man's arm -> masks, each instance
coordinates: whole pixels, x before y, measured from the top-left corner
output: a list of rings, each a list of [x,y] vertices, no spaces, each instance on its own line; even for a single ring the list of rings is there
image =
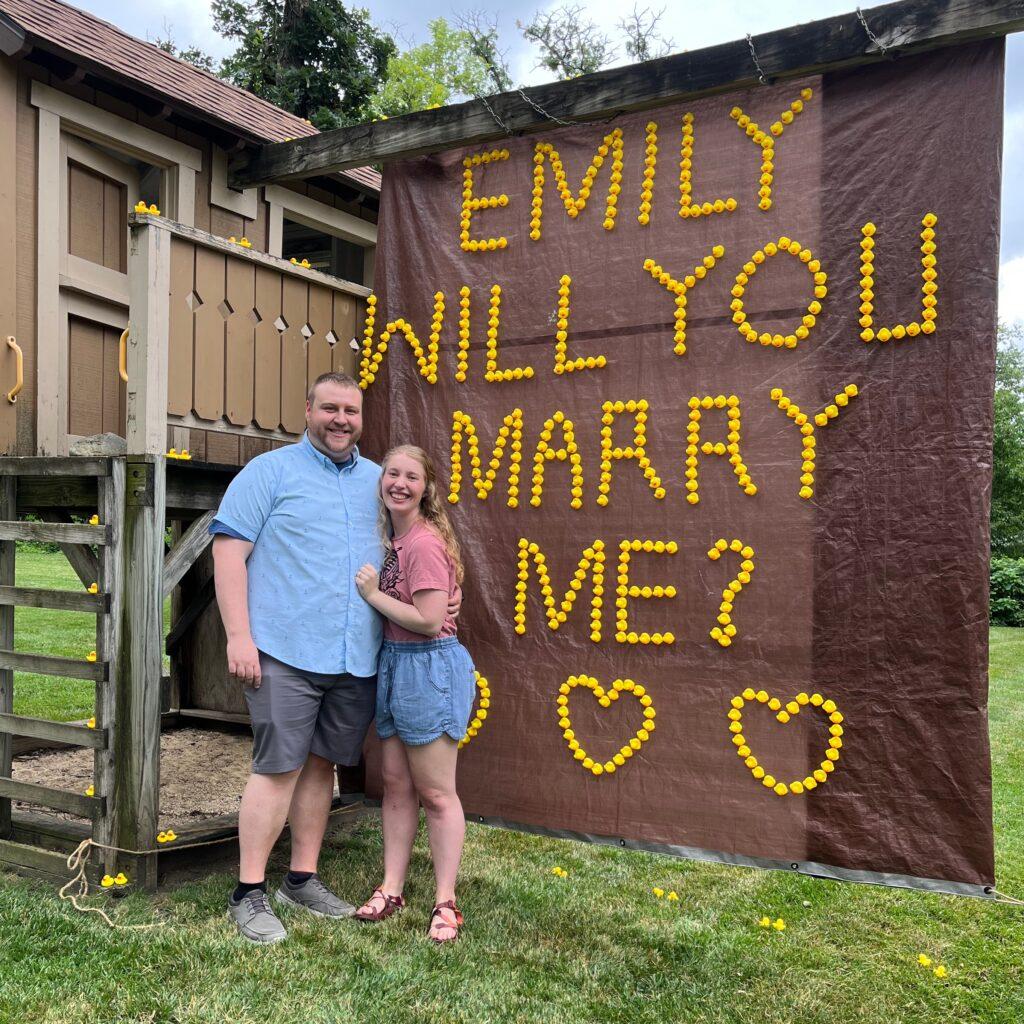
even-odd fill
[[[247,561],[254,544],[248,541],[221,534],[214,537],[213,548],[215,589],[218,605],[227,636],[227,656],[229,673],[258,689],[261,679],[259,654],[251,636],[248,609],[248,585]]]

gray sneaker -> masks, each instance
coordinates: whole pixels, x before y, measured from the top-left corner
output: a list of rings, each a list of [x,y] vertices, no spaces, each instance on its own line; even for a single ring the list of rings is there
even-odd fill
[[[318,916],[333,918],[346,918],[355,915],[356,908],[342,900],[328,889],[316,873],[299,886],[291,886],[286,877],[275,894],[275,898],[278,902],[303,908]]]
[[[227,914],[235,923],[241,935],[250,942],[264,944],[273,944],[284,940],[287,936],[287,931],[272,909],[266,892],[257,889],[249,892],[236,902],[229,898]]]

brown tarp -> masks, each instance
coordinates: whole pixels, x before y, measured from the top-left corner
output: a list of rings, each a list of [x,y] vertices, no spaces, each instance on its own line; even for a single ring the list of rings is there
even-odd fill
[[[427,346],[435,291],[446,296],[438,381],[428,384],[402,334],[394,333],[376,380],[367,390],[367,451],[378,458],[389,445],[414,441],[435,454],[446,493],[453,411],[472,417],[485,471],[503,419],[516,407],[524,412],[519,508],[507,507],[508,448],[488,499],[476,496],[464,439],[460,501],[449,507],[468,567],[460,634],[492,690],[490,714],[460,756],[459,790],[468,813],[532,827],[745,858],[983,886],[994,882],[987,713],[988,535],[998,243],[1003,47],[1001,39],[748,90],[506,141],[509,158],[474,168],[476,195],[507,194],[508,205],[473,213],[472,237],[506,236],[504,251],[464,252],[458,236],[466,149],[402,162],[384,174],[376,332],[403,317]],[[755,778],[730,740],[729,702],[749,687],[788,702],[803,691],[833,700],[844,718],[841,754],[826,782],[810,792],[777,795]],[[829,276],[818,323],[795,349],[749,344],[732,321],[731,288],[752,253],[783,235],[810,249]],[[575,760],[562,734],[556,702],[561,684],[579,674],[643,684],[657,713],[655,732],[615,773],[596,776]],[[823,761],[829,716],[809,704],[784,725],[756,699],[743,707],[742,734],[761,765],[781,782],[803,780]],[[557,632],[549,629],[531,557],[524,635],[513,631],[520,537],[545,553],[557,609],[584,549],[600,538],[606,546],[602,640],[590,639],[591,579]],[[535,144],[548,141],[558,150],[574,194],[602,138],[618,127],[626,154],[614,230],[602,226],[612,156],[598,172],[585,210],[570,220],[546,162],[541,239],[529,239]],[[865,344],[859,337],[861,227],[875,223],[874,328],[921,319],[921,220],[937,215],[938,329],[931,335]],[[699,505],[684,500],[689,398],[719,395],[739,397],[742,457],[758,493],[744,494],[726,457],[699,455]],[[759,331],[790,333],[806,311],[813,283],[800,259],[783,254],[764,261],[746,287],[743,307]],[[658,501],[636,460],[613,461],[609,504],[598,505],[603,401],[647,400],[646,450],[667,494]],[[641,726],[641,703],[627,691],[607,709],[581,686],[568,696],[572,730],[585,750],[603,764]],[[672,631],[673,645],[616,642],[618,544],[624,538],[678,543],[678,553],[633,553],[630,583],[677,587],[675,598],[629,599],[630,631]],[[546,461],[542,505],[530,506],[535,449],[544,422],[558,411],[573,422],[584,475],[583,508],[571,509],[569,461]],[[816,434],[813,498],[800,498],[802,435],[770,395],[777,387],[812,418],[851,383],[860,393]],[[808,87],[813,94],[776,142],[770,211],[757,208],[761,152],[729,116],[735,105],[765,129]],[[674,296],[642,268],[649,257],[680,279],[719,244],[726,253],[687,294],[685,355],[673,352]],[[707,557],[719,538],[751,546],[756,568],[733,604],[736,638],[725,648],[711,638],[724,588],[740,569],[740,554]],[[693,112],[692,198],[696,203],[736,197],[736,211],[684,219],[678,215],[681,122]],[[607,367],[554,374],[558,281],[572,277],[568,357],[606,355]],[[532,380],[484,380],[489,292],[502,286],[498,366],[533,366]],[[460,287],[471,286],[472,335],[467,380],[455,381]],[[650,224],[637,222],[648,122],[659,126]],[[702,410],[701,441],[726,442],[726,410]],[[612,425],[616,447],[632,443],[632,415],[623,412]]]

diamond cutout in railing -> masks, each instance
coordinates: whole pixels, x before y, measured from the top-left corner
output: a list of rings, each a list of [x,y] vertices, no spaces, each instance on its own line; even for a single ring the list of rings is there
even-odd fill
[[[360,351],[360,343],[358,339],[354,336],[349,342],[349,346],[352,351],[356,352]]]
[[[234,312],[233,308],[227,299],[225,297],[218,305],[218,310],[223,318],[226,320],[232,316]]]
[[[286,332],[289,328],[289,326],[282,314],[274,320],[274,325],[277,330],[282,333]]]
[[[307,341],[313,336],[314,332],[313,328],[309,323],[305,323],[300,329],[300,332]]]
[[[259,312],[254,308],[248,312],[248,317],[255,326],[261,323],[263,318]]]
[[[339,340],[337,336],[333,330],[329,330],[325,338],[326,342],[329,347],[333,348],[337,344]]]
[[[185,299],[185,303],[194,315],[203,304],[202,300],[198,293],[193,290]]]

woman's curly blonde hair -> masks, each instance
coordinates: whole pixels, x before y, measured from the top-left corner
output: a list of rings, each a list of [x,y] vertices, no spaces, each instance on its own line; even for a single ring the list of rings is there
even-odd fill
[[[396,455],[404,455],[419,463],[424,470],[425,488],[420,504],[421,515],[443,542],[455,568],[457,584],[462,584],[465,572],[460,549],[451,522],[438,494],[436,469],[432,459],[422,448],[412,445],[399,445],[388,450],[381,461],[382,471],[386,469],[389,460]],[[379,486],[380,504],[378,526],[386,550],[393,550],[393,527],[390,514],[383,500],[383,471]]]

